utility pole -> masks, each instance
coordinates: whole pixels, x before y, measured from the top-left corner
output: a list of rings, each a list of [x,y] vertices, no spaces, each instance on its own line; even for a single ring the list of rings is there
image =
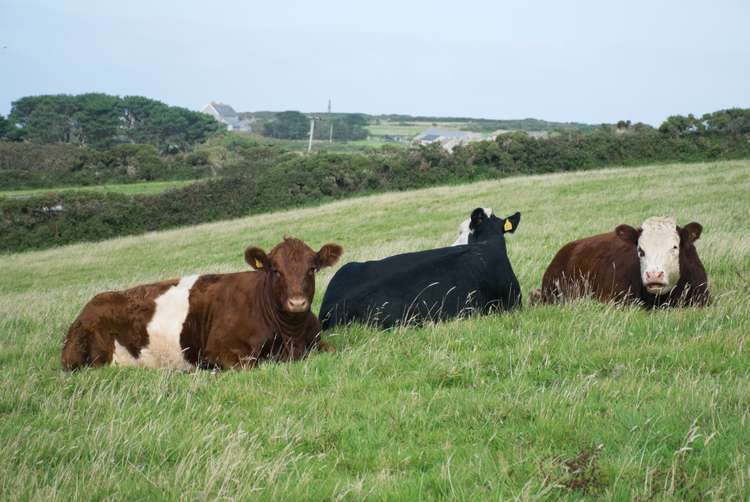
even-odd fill
[[[328,116],[330,124],[329,139],[329,143],[332,143],[333,129],[333,121],[331,115],[331,100],[329,97],[328,104]]]
[[[315,117],[311,115],[310,120],[310,129],[309,138],[308,149],[308,153],[310,153],[312,148],[312,144],[314,131]]]

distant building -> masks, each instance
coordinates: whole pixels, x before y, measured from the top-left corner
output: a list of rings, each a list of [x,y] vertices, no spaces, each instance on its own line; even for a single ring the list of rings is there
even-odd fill
[[[201,112],[212,116],[218,121],[226,125],[228,131],[252,132],[252,120],[241,119],[235,110],[229,105],[212,101],[203,108]]]
[[[479,133],[444,129],[433,127],[427,129],[415,137],[413,141],[416,144],[428,144],[438,142],[448,151],[452,151],[456,146],[468,144],[468,143],[485,139],[483,135]]]
[[[386,142],[394,142],[401,143],[406,142],[406,139],[401,135],[384,135],[382,139]]]

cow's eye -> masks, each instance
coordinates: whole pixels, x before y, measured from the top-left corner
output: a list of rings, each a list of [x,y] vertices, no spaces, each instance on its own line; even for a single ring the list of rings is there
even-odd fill
[[[315,267],[311,267],[308,272],[310,274],[315,274],[317,272],[317,268]]]
[[[638,253],[640,257],[642,257],[646,254],[645,253],[641,247],[638,247]]]
[[[274,276],[279,277],[281,275],[279,271],[276,269],[272,269],[272,272]]]

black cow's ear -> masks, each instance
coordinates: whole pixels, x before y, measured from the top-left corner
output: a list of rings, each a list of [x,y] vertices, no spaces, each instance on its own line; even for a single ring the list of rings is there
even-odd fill
[[[629,225],[623,224],[615,227],[615,232],[619,238],[628,243],[635,245],[637,245],[642,229],[636,229]]]
[[[521,212],[517,212],[512,215],[508,217],[504,220],[503,227],[503,233],[513,233],[517,228],[520,222],[521,216]]]
[[[488,217],[485,212],[483,208],[477,208],[471,212],[469,229],[473,231],[481,225]]]
[[[343,253],[343,248],[336,244],[326,244],[317,252],[315,259],[316,267],[319,268],[329,267],[335,264]]]
[[[268,269],[268,258],[265,252],[261,249],[257,247],[248,247],[245,252],[245,260],[250,266],[256,270]]]
[[[692,222],[684,227],[678,227],[678,232],[681,238],[681,242],[687,244],[691,244],[700,238],[702,231],[702,225],[696,222]]]

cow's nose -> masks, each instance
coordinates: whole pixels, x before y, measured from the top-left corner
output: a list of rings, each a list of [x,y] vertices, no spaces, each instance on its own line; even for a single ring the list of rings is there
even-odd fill
[[[300,312],[308,310],[309,303],[307,299],[302,297],[296,297],[288,299],[287,304],[288,310],[292,312]]]
[[[650,281],[653,280],[662,280],[664,276],[664,272],[663,271],[653,272],[649,272],[647,271],[645,275],[646,275],[646,279]]]

